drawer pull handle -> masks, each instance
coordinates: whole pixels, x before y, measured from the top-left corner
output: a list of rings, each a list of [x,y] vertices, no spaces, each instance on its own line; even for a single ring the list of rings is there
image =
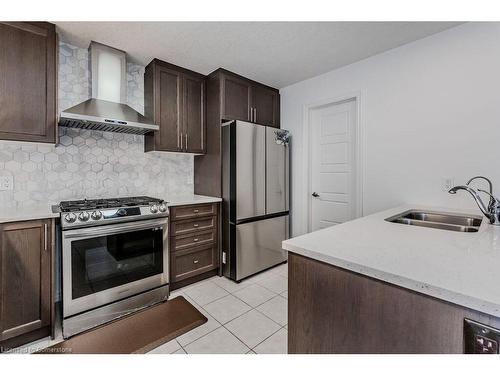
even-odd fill
[[[193,239],[193,242],[198,242],[199,240],[200,239],[197,238]]]
[[[194,262],[192,263],[196,264],[200,261],[196,259],[192,261]]]
[[[195,224],[193,225],[195,228],[199,227],[199,224]]]
[[[194,213],[198,213],[199,211],[199,209],[194,209],[193,211]]]

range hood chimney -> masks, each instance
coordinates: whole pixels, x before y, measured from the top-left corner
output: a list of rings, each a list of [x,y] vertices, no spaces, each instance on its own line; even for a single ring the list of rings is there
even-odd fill
[[[89,47],[89,65],[91,77],[91,98],[75,106],[61,112],[59,118],[59,126],[105,131],[136,134],[142,135],[160,128],[131,107],[125,104],[127,95],[126,64],[126,55],[123,51],[92,41]]]

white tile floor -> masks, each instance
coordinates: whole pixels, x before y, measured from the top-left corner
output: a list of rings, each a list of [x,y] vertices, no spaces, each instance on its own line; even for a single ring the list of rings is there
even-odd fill
[[[149,353],[172,353],[179,354],[184,353],[193,354],[197,353],[214,354],[232,353],[265,354],[287,354],[287,265],[283,264],[239,283],[235,283],[227,278],[214,277],[172,292],[171,298],[182,295],[208,318],[208,322],[201,326],[157,348]]]
[[[214,277],[172,292],[170,298],[182,295],[209,319],[206,323],[153,350],[148,354],[194,354],[198,353],[213,354],[233,353],[238,354],[287,354],[287,265],[283,264],[241,282],[237,283],[223,277]],[[54,344],[63,338],[58,337],[55,341],[46,338],[13,350],[12,353],[31,353]]]

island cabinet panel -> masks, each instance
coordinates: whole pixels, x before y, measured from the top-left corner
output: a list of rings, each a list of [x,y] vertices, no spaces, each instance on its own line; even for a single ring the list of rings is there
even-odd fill
[[[465,317],[497,328],[500,328],[500,319],[377,280],[305,257],[289,253],[288,346],[289,353],[459,353],[464,353],[463,329]]]
[[[144,92],[145,116],[159,126],[159,130],[145,134],[145,151],[160,151],[183,152],[199,154],[205,153],[206,142],[205,137],[206,130],[205,111],[206,104],[205,85],[205,77],[195,72],[155,59],[146,67],[144,77]]]
[[[8,140],[56,143],[56,36],[55,25],[44,22],[1,22],[0,28],[0,139]]]
[[[1,274],[0,285],[0,344],[4,347],[15,344],[19,344],[32,340],[34,335],[45,336],[49,335],[52,318],[52,277],[53,227],[52,220],[36,220],[10,223],[0,225],[0,270]]]

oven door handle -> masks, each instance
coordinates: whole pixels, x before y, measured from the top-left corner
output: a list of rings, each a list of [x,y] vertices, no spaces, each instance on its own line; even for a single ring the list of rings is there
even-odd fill
[[[118,234],[126,232],[142,230],[149,229],[162,228],[167,224],[167,220],[164,219],[160,220],[149,221],[142,223],[134,222],[115,225],[110,225],[95,227],[81,229],[69,230],[62,232],[65,239],[79,238],[88,237],[95,237],[101,235],[109,235]]]

